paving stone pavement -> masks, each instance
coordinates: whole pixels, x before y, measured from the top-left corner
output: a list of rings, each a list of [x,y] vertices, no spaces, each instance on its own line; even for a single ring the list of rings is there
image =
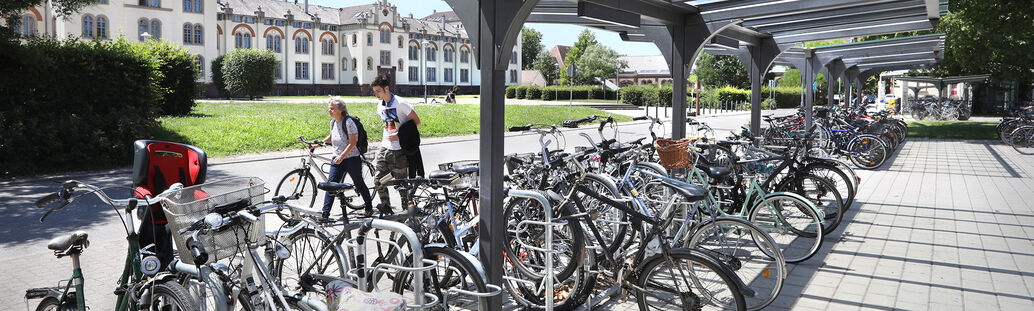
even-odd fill
[[[840,228],[827,237],[819,253],[805,263],[788,266],[789,273],[780,296],[768,309],[783,310],[1034,310],[1034,202],[1034,173],[1034,157],[1022,155],[996,141],[909,139],[880,170],[858,172],[862,179],[856,202],[845,216]],[[0,262],[6,282],[0,285],[0,310],[21,310],[26,307],[22,297],[26,287],[51,286],[71,272],[68,259],[56,259],[45,250],[12,257]],[[121,240],[94,243],[82,258],[87,284],[87,298],[98,311],[113,304],[113,285],[120,274],[125,251]],[[639,310],[632,300],[624,302],[609,301],[593,310]]]

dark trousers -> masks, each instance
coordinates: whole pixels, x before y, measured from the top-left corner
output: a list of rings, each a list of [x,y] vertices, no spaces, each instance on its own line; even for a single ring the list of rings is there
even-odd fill
[[[356,190],[363,198],[366,211],[372,211],[372,198],[369,189],[362,178],[362,162],[359,156],[344,159],[341,164],[332,164],[330,170],[328,178],[330,182],[342,182],[345,173],[351,176],[352,182]],[[335,198],[331,193],[327,193],[324,200],[323,211],[324,215],[329,215]],[[342,206],[343,215],[347,213],[346,207]]]

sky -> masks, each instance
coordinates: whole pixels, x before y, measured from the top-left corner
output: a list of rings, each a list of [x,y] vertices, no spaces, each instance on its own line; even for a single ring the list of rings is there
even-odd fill
[[[590,29],[595,35],[598,42],[613,49],[621,54],[631,56],[660,55],[660,52],[653,43],[634,42],[623,42],[617,33],[593,29]],[[579,35],[585,27],[570,25],[546,24],[539,24],[527,23],[525,27],[535,29],[543,34],[542,43],[545,48],[549,49],[556,45],[573,45]],[[406,16],[411,13],[416,17],[423,17],[431,14],[436,10],[440,12],[452,10],[444,0],[388,0],[396,6],[401,15]],[[309,3],[331,7],[343,7],[374,3],[378,0],[310,0]]]

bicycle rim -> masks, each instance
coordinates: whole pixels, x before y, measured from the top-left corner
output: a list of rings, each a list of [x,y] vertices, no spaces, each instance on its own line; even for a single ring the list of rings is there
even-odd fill
[[[671,249],[669,258],[660,255],[648,260],[637,280],[636,297],[641,311],[654,310],[746,310],[746,302],[734,280],[736,276],[728,274],[726,269],[719,267],[720,264],[704,257],[693,254],[689,249]]]
[[[783,281],[787,273],[783,256],[771,236],[753,224],[745,220],[737,218],[722,218],[705,223],[699,227],[687,247],[707,252],[723,263],[730,267],[743,283],[755,292],[755,297],[745,297],[747,310],[755,310],[764,308],[776,299],[781,289]]]
[[[813,206],[807,202],[786,194],[771,195],[753,206],[748,220],[761,228],[771,236],[783,254],[786,263],[796,263],[806,260],[815,254],[821,245],[823,236],[822,219],[815,211]]]

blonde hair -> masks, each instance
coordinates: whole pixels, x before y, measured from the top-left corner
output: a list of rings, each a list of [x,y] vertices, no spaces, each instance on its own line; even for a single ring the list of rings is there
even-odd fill
[[[337,108],[342,114],[342,116],[349,116],[348,110],[346,105],[342,98],[339,96],[331,96],[329,100],[329,104],[334,104]]]

